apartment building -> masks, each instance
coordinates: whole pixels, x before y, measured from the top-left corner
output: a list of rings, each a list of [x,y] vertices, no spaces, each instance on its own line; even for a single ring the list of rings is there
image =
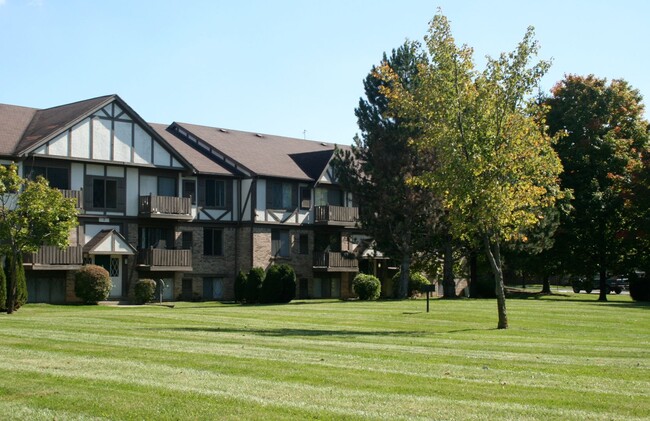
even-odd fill
[[[109,95],[42,110],[17,106],[0,104],[0,164],[17,163],[25,177],[41,175],[67,196],[76,198],[79,211],[79,227],[70,234],[70,245],[65,251],[46,246],[24,260],[28,283],[29,300],[33,302],[74,302],[74,271],[84,264],[93,263],[106,267],[113,282],[112,299],[127,299],[138,278],[152,278],[164,281],[163,297],[168,300],[231,300],[236,274],[256,266],[266,268],[274,264],[287,263],[294,267],[298,278],[297,296],[301,298],[337,297],[344,298],[351,296],[351,280],[358,271],[364,239],[356,223],[358,212],[351,195],[338,186],[330,164],[336,148],[333,144],[175,122],[169,125],[147,123],[117,95]]]

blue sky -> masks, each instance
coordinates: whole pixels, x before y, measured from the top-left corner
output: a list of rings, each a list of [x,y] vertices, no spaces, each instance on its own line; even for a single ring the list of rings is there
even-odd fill
[[[0,0],[0,103],[44,108],[116,92],[147,121],[161,123],[178,121],[226,128],[348,144],[358,131],[354,110],[363,94],[362,81],[383,53],[401,45],[405,39],[422,39],[438,6],[450,20],[456,40],[474,47],[477,64],[482,68],[483,56],[513,50],[531,24],[541,45],[540,58],[554,60],[550,71],[543,80],[542,88],[547,91],[567,73],[625,79],[650,99],[650,2],[625,0],[611,1],[587,0],[505,1],[331,0],[323,1],[141,0]]]

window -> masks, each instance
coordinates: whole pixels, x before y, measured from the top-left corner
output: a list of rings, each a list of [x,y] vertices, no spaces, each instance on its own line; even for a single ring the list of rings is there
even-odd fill
[[[190,250],[192,249],[193,241],[193,233],[190,231],[183,231],[182,234],[182,249],[186,250]]]
[[[84,180],[84,208],[91,210],[99,210],[122,211],[126,210],[126,191],[124,178],[90,176],[86,176]]]
[[[36,166],[32,167],[26,166],[24,171],[25,177],[34,180],[37,176],[41,176],[47,180],[48,180],[50,187],[65,190],[70,189],[69,171],[65,168],[56,168]]]
[[[167,177],[158,177],[158,196],[166,196],[173,197],[177,196],[176,189],[177,186],[175,178]]]
[[[153,227],[139,227],[139,244],[140,249],[151,248],[174,249],[174,230],[169,228]]]
[[[275,257],[290,257],[290,241],[289,230],[272,229],[272,255]]]
[[[312,286],[312,296],[315,298],[340,298],[340,279],[336,278],[314,278]]]
[[[220,229],[204,228],[204,236],[203,240],[204,252],[203,254],[206,255],[219,256],[223,254],[223,230]]]
[[[294,184],[290,183],[275,181],[268,181],[267,184],[266,195],[267,193],[266,204],[268,209],[293,209],[297,207],[297,199],[296,197],[297,189]]]
[[[209,180],[211,179],[205,181],[205,206],[207,207],[222,208],[226,207],[226,182],[223,180]]]
[[[117,209],[117,181],[113,179],[94,178],[93,181],[93,197],[92,207],[96,208]]]
[[[196,205],[196,182],[193,180],[183,180],[182,185],[182,196],[186,198],[191,198],[191,201],[192,205]]]
[[[300,254],[304,255],[309,254],[309,235],[307,234],[300,234],[299,237],[299,246]]]
[[[223,278],[213,277],[203,277],[203,300],[217,300],[223,298]]]
[[[311,205],[311,189],[308,187],[300,187],[300,208],[304,210],[310,209]]]
[[[344,206],[343,193],[341,190],[328,188],[317,188],[315,191],[315,201],[316,206],[322,206],[326,205],[337,206]]]

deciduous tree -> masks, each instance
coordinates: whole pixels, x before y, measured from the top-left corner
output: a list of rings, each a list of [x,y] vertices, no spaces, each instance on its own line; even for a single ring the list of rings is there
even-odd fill
[[[430,171],[412,178],[412,183],[426,187],[443,199],[453,236],[470,241],[480,237],[495,277],[498,308],[498,328],[508,328],[501,255],[501,243],[525,239],[525,233],[538,224],[545,214],[544,210],[554,206],[557,197],[563,194],[556,181],[561,169],[560,161],[552,147],[552,140],[539,126],[539,111],[530,96],[550,64],[546,61],[530,64],[539,49],[530,27],[514,52],[487,59],[485,71],[475,72],[471,47],[456,45],[447,19],[439,13],[432,20],[426,42],[429,56],[427,64],[419,68],[420,82],[415,90],[402,89],[395,81],[397,76],[387,65],[379,70],[381,78],[388,81],[384,90],[396,112],[406,114],[421,127],[422,135],[413,140],[421,154],[435,157],[437,166]]]
[[[22,264],[22,257],[24,253],[36,252],[40,246],[49,245],[65,248],[68,244],[69,232],[77,223],[74,199],[64,198],[60,191],[49,187],[47,181],[40,176],[34,181],[21,178],[18,174],[18,169],[14,163],[8,166],[0,165],[0,254],[4,255],[9,257],[9,272],[7,280],[7,313],[11,313],[15,310],[16,296],[16,285],[18,266]]]
[[[606,79],[590,76],[568,75],[552,89],[552,96],[545,101],[548,107],[547,120],[550,135],[563,134],[555,147],[561,159],[565,172],[561,177],[562,187],[573,190],[573,212],[561,221],[561,226],[556,235],[556,242],[566,247],[565,267],[570,265],[573,273],[577,272],[591,279],[597,273],[600,280],[600,301],[607,301],[606,279],[608,270],[614,270],[625,254],[622,245],[626,221],[630,221],[631,215],[626,212],[623,191],[629,191],[633,170],[641,165],[641,153],[646,150],[648,141],[648,123],[643,118],[643,105],[640,93],[623,80],[614,80],[608,84]]]

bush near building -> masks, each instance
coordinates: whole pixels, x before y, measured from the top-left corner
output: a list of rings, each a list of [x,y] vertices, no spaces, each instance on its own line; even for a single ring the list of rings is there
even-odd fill
[[[372,275],[364,274],[359,274],[355,276],[352,282],[353,290],[360,300],[375,300],[380,297],[381,289],[381,284],[378,278]]]
[[[96,304],[100,301],[106,300],[111,292],[112,284],[108,271],[101,266],[93,265],[86,265],[75,273],[75,293],[85,304]]]
[[[156,286],[156,282],[152,279],[139,279],[136,283],[134,287],[134,292],[135,300],[137,304],[144,304],[148,302],[152,302],[155,298]]]
[[[418,272],[412,272],[412,270],[409,274],[408,291],[408,296],[411,297],[417,295],[423,291],[423,286],[431,285],[431,283],[422,273]],[[393,293],[393,297],[399,297],[399,283],[401,275],[400,270],[392,277]]]
[[[268,269],[260,290],[260,303],[288,303],[295,298],[296,286],[296,278],[294,270],[290,265],[286,264],[272,266]]]

